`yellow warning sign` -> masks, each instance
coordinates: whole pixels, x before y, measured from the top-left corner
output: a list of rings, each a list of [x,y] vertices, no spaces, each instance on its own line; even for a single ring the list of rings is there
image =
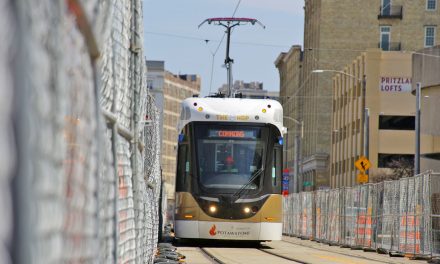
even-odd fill
[[[363,173],[359,174],[357,176],[357,181],[359,184],[364,183],[368,183],[369,179],[368,175]]]
[[[367,158],[363,156],[361,156],[354,164],[357,169],[362,172],[364,172],[370,168],[371,166],[371,164]]]

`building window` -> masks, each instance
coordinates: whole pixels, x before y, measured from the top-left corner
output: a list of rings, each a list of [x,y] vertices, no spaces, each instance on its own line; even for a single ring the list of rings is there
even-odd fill
[[[149,79],[147,79],[147,88],[149,89],[153,89],[153,80]]]
[[[414,155],[412,154],[387,154],[379,153],[378,156],[378,168],[394,168],[398,167],[405,166],[409,163],[410,165],[414,164]]]
[[[356,133],[360,133],[360,119],[357,119],[356,122]]]
[[[426,26],[425,29],[425,47],[430,47],[434,46],[435,42],[435,26]]]
[[[391,0],[382,0],[381,14],[387,16],[391,15],[390,14],[391,8]]]
[[[379,116],[379,129],[386,130],[415,130],[415,117],[413,116]]]
[[[436,10],[436,8],[437,0],[427,0],[426,5],[426,9],[429,10]]]
[[[385,51],[391,50],[390,49],[390,35],[391,27],[389,26],[381,26],[380,29],[380,48]]]

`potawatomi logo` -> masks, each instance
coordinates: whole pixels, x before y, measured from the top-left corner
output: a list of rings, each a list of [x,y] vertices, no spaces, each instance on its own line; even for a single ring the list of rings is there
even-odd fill
[[[214,224],[209,231],[209,233],[211,236],[215,236],[217,232],[216,231],[216,225]]]

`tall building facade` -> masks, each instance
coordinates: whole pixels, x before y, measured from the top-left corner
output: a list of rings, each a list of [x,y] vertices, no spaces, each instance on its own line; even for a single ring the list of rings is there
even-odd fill
[[[350,63],[362,52],[369,48],[380,48],[385,51],[415,51],[427,46],[432,46],[439,42],[439,37],[436,31],[440,21],[440,11],[437,0],[305,0],[304,47],[304,53],[303,66],[300,71],[301,79],[299,87],[304,90],[301,120],[304,122],[304,136],[301,149],[302,159],[302,165],[303,190],[330,187],[330,157],[332,133],[331,128],[332,82],[331,73],[316,74],[312,72],[318,69],[341,70]]]
[[[201,84],[201,78],[197,75],[177,75],[165,70],[164,61],[147,61],[147,86],[150,88],[149,91],[154,94],[157,105],[161,112],[162,116],[161,126],[162,136],[161,152],[162,154],[161,162],[162,170],[162,175],[169,201],[174,199],[174,192],[176,167],[177,141],[178,134],[177,127],[178,121],[180,117],[181,103],[183,99],[200,94]]]
[[[380,181],[388,178],[396,166],[407,166],[408,171],[414,169],[415,137],[415,117],[416,99],[412,93],[412,54],[393,51],[387,52],[376,49],[365,52],[344,68],[343,73],[337,73],[333,78],[332,131],[331,174],[331,187],[351,186],[357,184],[357,176],[360,172],[352,165],[362,156],[367,154],[372,167],[368,171],[371,182]],[[363,83],[363,77],[366,81],[366,97],[362,95]],[[425,152],[429,147],[429,142],[425,140],[421,147]],[[368,117],[363,122],[364,109],[368,109]],[[368,152],[364,152],[364,148],[368,148]]]
[[[421,86],[421,146],[427,145],[427,148],[421,150],[420,166],[421,172],[428,170],[440,171],[440,124],[439,120],[440,106],[440,75],[438,71],[440,68],[440,46],[435,46],[437,47],[428,48],[421,50],[416,54],[413,55],[412,73],[413,89],[419,82]]]
[[[287,136],[285,136],[284,153],[283,157],[284,167],[288,172],[291,180],[289,182],[289,192],[296,192],[301,184],[298,177],[300,168],[299,163],[300,159],[299,152],[302,137],[301,114],[300,100],[303,90],[299,89],[300,79],[300,70],[302,66],[302,59],[303,53],[300,45],[294,45],[288,52],[284,52],[279,55],[275,61],[275,65],[278,69],[280,78],[280,101],[283,106],[283,110],[284,116],[283,123],[287,130]]]
[[[234,92],[238,90],[249,90],[264,91],[263,88],[263,83],[259,82],[245,82],[241,80],[235,80],[232,86],[233,93]],[[225,94],[227,93],[228,86],[227,84],[223,84],[218,90],[220,93]]]
[[[275,100],[279,100],[279,92],[277,91],[268,91],[263,89],[263,83],[259,82],[248,82],[248,83],[240,80],[236,80],[232,86],[232,90],[233,94],[241,94],[242,98],[255,98],[253,99],[270,98]],[[223,84],[218,90],[219,93],[223,94],[227,94],[227,90],[228,88],[227,84]]]

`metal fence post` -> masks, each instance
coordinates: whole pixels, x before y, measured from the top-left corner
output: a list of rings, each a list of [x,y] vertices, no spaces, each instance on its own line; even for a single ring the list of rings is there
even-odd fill
[[[432,179],[433,175],[431,173],[428,179],[428,194],[429,210],[428,230],[430,230],[430,249],[431,253],[430,257],[433,258],[433,252],[434,242],[432,224],[432,189],[431,191]]]
[[[414,227],[413,249],[413,253],[414,257],[416,254],[416,250],[417,232],[417,200],[415,199],[417,194],[419,190],[417,190],[416,185],[416,180],[420,178],[420,175],[413,177],[414,185],[414,189],[416,190],[413,190],[414,194],[413,198],[414,202],[413,215],[412,221],[414,222]]]
[[[405,209],[405,244],[405,249],[406,251],[408,240],[407,242],[408,234],[408,214],[409,196],[409,178],[405,178],[406,184],[406,204],[404,209]],[[400,246],[400,243],[399,244]]]

